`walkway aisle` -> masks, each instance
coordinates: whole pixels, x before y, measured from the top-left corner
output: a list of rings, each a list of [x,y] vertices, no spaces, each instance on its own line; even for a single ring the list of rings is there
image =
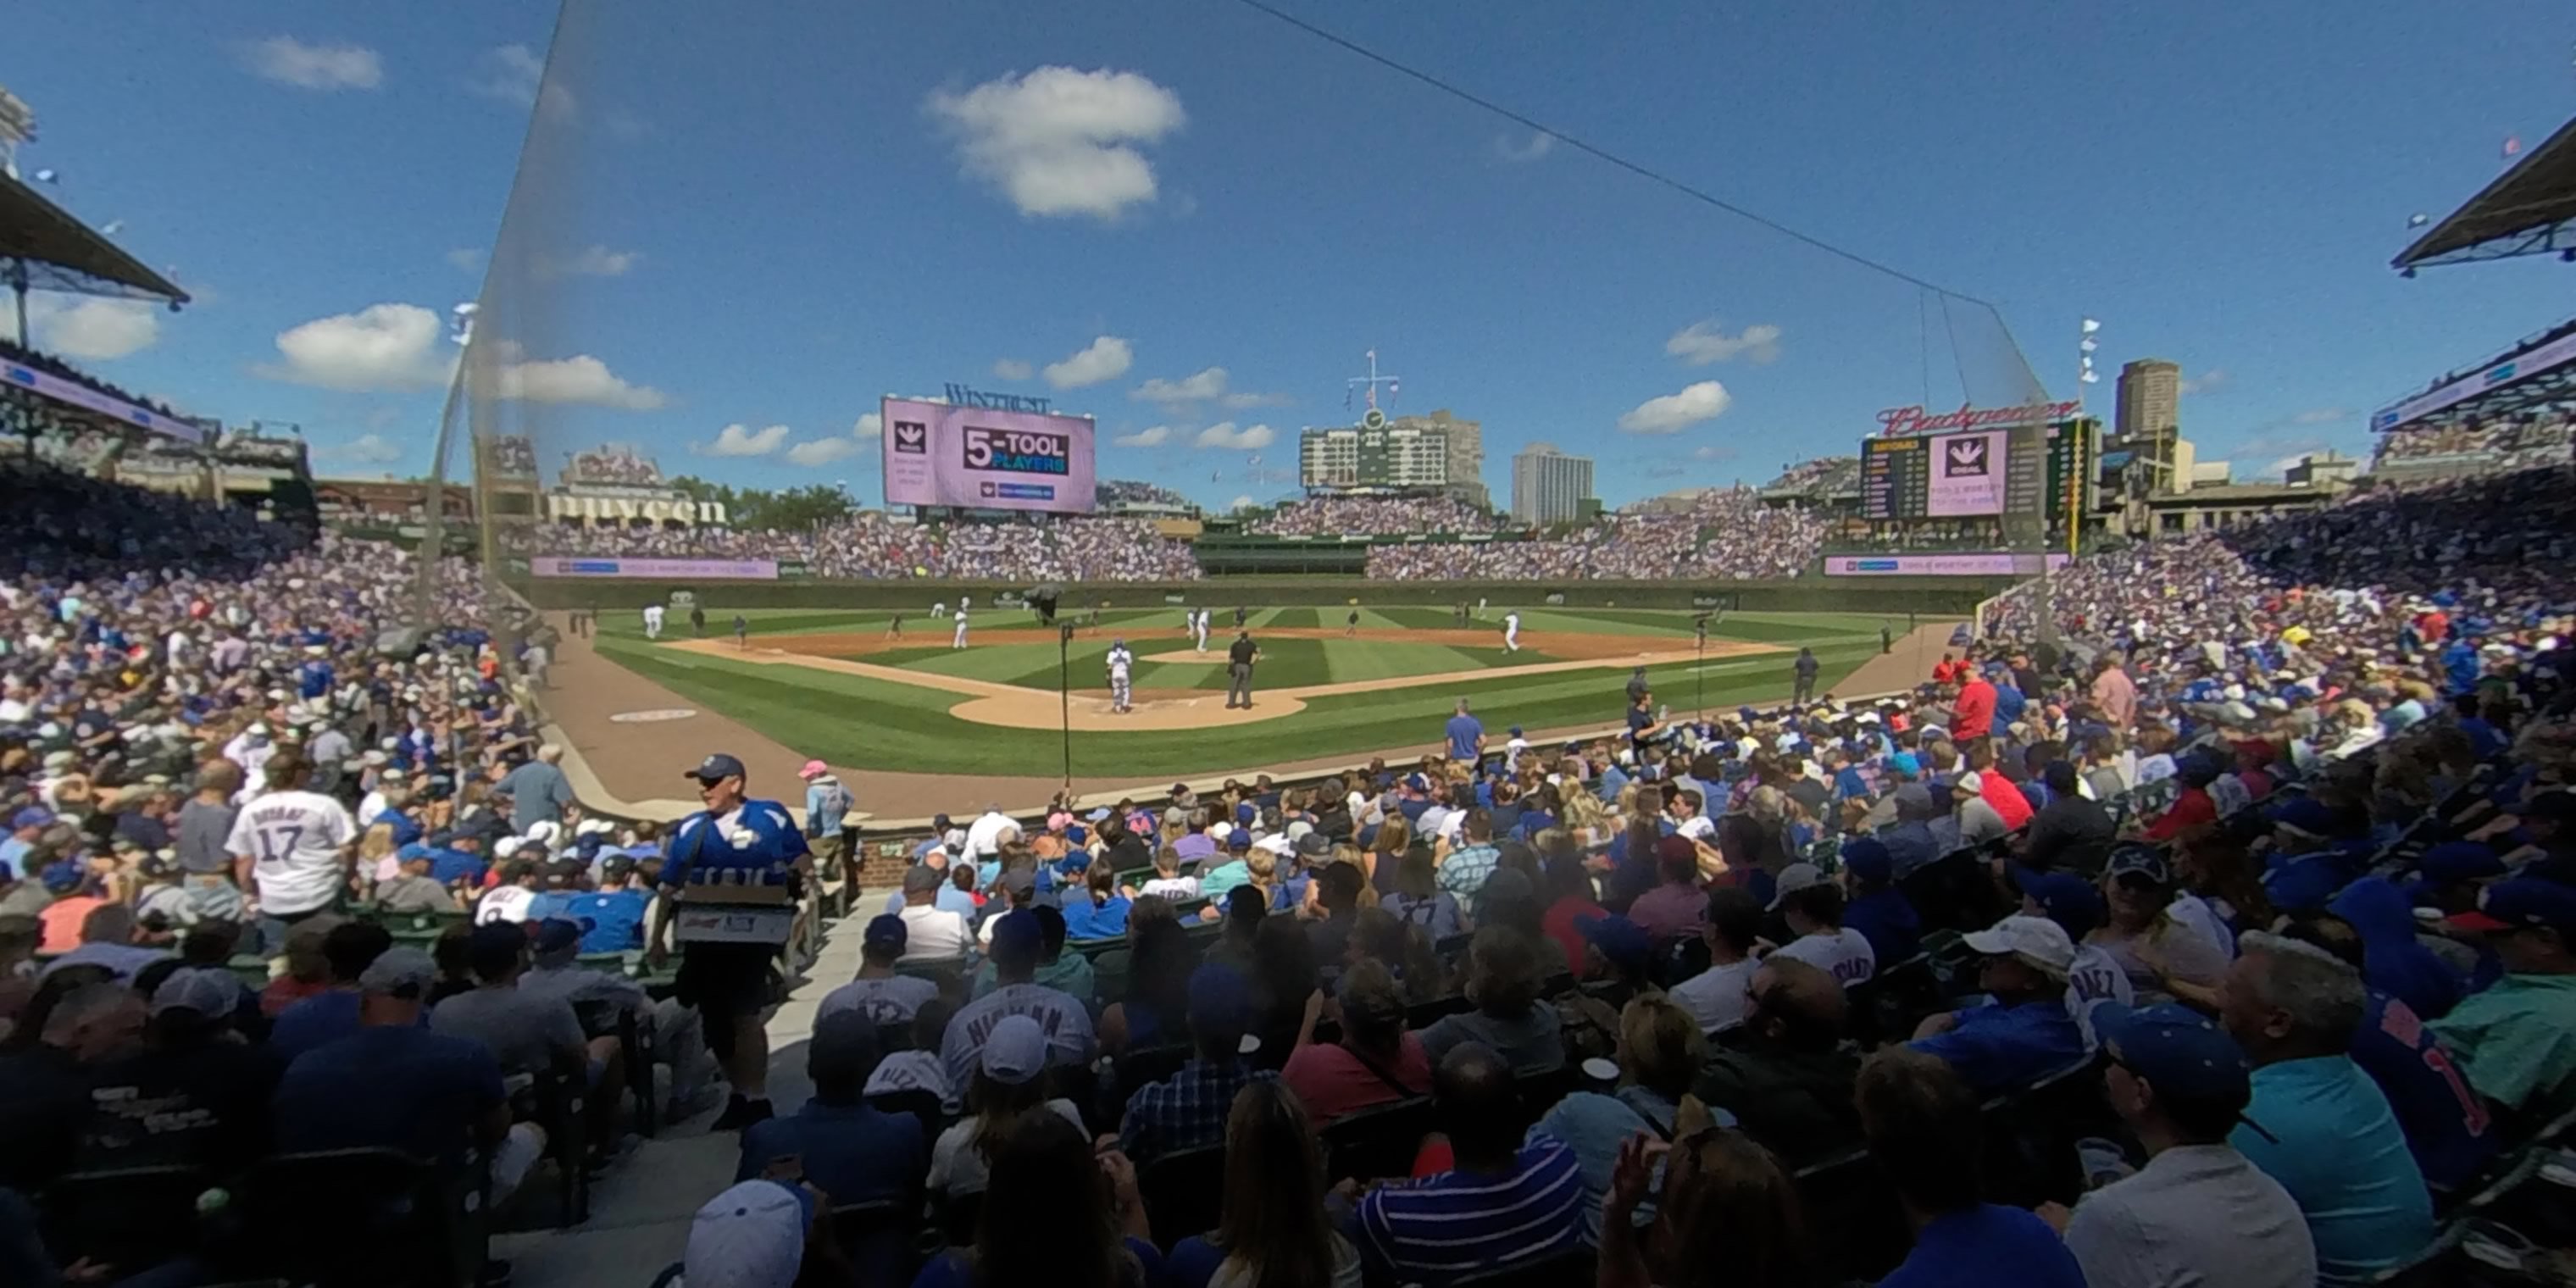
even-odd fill
[[[740,1138],[734,1133],[711,1134],[705,1128],[715,1115],[713,1109],[648,1141],[593,1188],[591,1220],[569,1231],[544,1230],[495,1236],[492,1255],[512,1260],[514,1288],[647,1288],[659,1271],[683,1255],[690,1222],[697,1208],[731,1183]],[[828,991],[855,976],[859,963],[858,925],[843,921],[826,940],[821,957],[769,1022],[772,1100],[780,1114],[791,1113],[807,1099],[811,1088],[805,1074],[805,1046],[819,1002]],[[854,907],[871,906],[864,895]]]

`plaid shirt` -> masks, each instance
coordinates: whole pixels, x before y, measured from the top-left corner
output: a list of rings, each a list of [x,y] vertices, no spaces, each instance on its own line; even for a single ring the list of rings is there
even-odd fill
[[[1171,1078],[1136,1089],[1129,1101],[1120,1130],[1122,1151],[1138,1166],[1164,1154],[1223,1142],[1227,1119],[1237,1093],[1250,1082],[1276,1080],[1276,1072],[1253,1068],[1238,1058],[1216,1065],[1195,1056],[1184,1063]]]
[[[1470,906],[1499,864],[1499,848],[1490,844],[1466,844],[1454,850],[1440,862],[1435,875],[1438,887],[1454,896],[1463,907]]]

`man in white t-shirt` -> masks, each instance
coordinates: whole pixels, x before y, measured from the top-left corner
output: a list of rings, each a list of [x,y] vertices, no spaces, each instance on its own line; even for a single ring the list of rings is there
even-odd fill
[[[1785,956],[1819,967],[1846,988],[1874,977],[1876,953],[1864,935],[1841,925],[1844,902],[1842,890],[1811,863],[1794,863],[1785,868],[1777,879],[1777,892],[1771,908],[1781,912],[1797,938],[1775,950],[1775,956]]]
[[[1704,1033],[1713,1034],[1742,1024],[1747,1010],[1750,982],[1760,963],[1753,953],[1761,930],[1762,910],[1753,898],[1736,887],[1719,887],[1710,892],[1706,921],[1700,931],[1712,955],[1710,968],[1673,986],[1668,996],[1692,1016]]]
[[[997,860],[1003,845],[1020,839],[1021,829],[1016,821],[1002,812],[997,804],[992,804],[967,829],[965,858],[980,866]]]
[[[904,905],[897,915],[905,931],[905,947],[898,960],[946,960],[964,956],[974,941],[973,932],[964,915],[937,907],[938,894],[946,879],[944,871],[925,864],[906,869],[902,886]]]
[[[979,1062],[983,1046],[995,1026],[1006,1016],[1025,1015],[1036,1021],[1047,1040],[1049,1064],[1058,1068],[1086,1065],[1096,1053],[1094,1033],[1085,1004],[1063,991],[1032,982],[1044,940],[1035,914],[1020,911],[1002,916],[989,951],[998,986],[961,1010],[951,1020],[941,1044],[941,1058],[949,1076],[950,1108],[955,1109]]]
[[[356,824],[337,800],[304,789],[308,768],[297,751],[279,748],[266,759],[268,789],[239,810],[225,846],[233,860],[236,885],[255,892],[264,944],[270,952],[282,951],[287,930],[297,922],[338,907],[348,886]]]
[[[642,611],[645,633],[648,640],[658,640],[664,626],[667,611],[664,605],[657,603],[646,605]]]
[[[908,947],[908,929],[901,917],[882,915],[871,920],[865,930],[862,945],[862,964],[855,979],[827,994],[819,1004],[816,1021],[842,1010],[862,1011],[877,1026],[910,1022],[922,1004],[938,996],[936,983],[928,979],[898,974],[894,968]]]

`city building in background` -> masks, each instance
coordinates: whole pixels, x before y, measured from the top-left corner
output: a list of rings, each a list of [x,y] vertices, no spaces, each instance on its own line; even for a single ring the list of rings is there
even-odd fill
[[[1372,407],[1355,426],[1308,427],[1300,433],[1299,478],[1302,488],[1314,494],[1354,495],[1444,492],[1473,505],[1487,505],[1489,496],[1481,478],[1483,454],[1480,422],[1456,418],[1445,408],[1425,416],[1390,417]]]
[[[2139,359],[2124,364],[2117,381],[2117,406],[2114,426],[2115,446],[2182,487],[2189,484],[2187,469],[2174,459],[2179,430],[2179,401],[2181,393],[2181,369],[2178,364],[2162,359]]]
[[[1599,504],[1593,497],[1594,460],[1565,454],[1549,443],[1534,443],[1512,457],[1512,515],[1523,522],[1540,525],[1576,521],[1587,512],[1587,500],[1596,512]]]

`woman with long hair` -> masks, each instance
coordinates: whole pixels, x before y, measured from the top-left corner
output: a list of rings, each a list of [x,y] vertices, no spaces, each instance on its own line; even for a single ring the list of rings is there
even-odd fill
[[[1620,833],[1611,839],[1609,856],[1612,870],[1603,883],[1602,902],[1611,911],[1624,913],[1631,903],[1657,883],[1656,847],[1662,835],[1663,792],[1657,787],[1646,786],[1637,789],[1632,808],[1625,816]]]
[[[1637,1211],[1653,1189],[1655,1159],[1649,1136],[1640,1132],[1622,1145],[1605,1199],[1596,1288],[1816,1288],[1824,1282],[1793,1180],[1769,1151],[1739,1130],[1705,1123],[1708,1111],[1686,1099],[1682,1116],[1693,1123],[1679,1132],[1667,1154],[1654,1220],[1643,1228],[1635,1224]]]
[[[1608,844],[1614,831],[1607,807],[1592,792],[1578,789],[1562,795],[1563,808],[1560,818],[1561,825],[1585,848]]]
[[[1410,823],[1400,813],[1391,815],[1380,825],[1368,848],[1368,857],[1363,864],[1370,877],[1370,884],[1381,900],[1399,891],[1399,870],[1404,856],[1412,845],[1412,831]]]
[[[1381,899],[1381,907],[1402,921],[1418,929],[1434,943],[1469,929],[1471,923],[1455,896],[1438,887],[1432,853],[1427,846],[1416,845],[1408,848],[1397,868],[1396,891]]]
[[[1349,1113],[1430,1092],[1432,1071],[1418,1037],[1405,1028],[1406,1000],[1388,967],[1373,958],[1360,958],[1343,973],[1335,992],[1341,1030],[1339,1043],[1314,1042],[1311,1025],[1301,1029],[1299,1043],[1282,1070],[1281,1079],[1322,1127]]]
[[[1028,1033],[1005,1034],[1004,1029],[1034,1028],[1038,1022],[1025,1016],[1008,1016],[996,1024],[966,1095],[967,1116],[942,1132],[933,1145],[927,1185],[933,1193],[951,1200],[983,1193],[988,1185],[988,1164],[995,1142],[1004,1139],[1025,1116],[1049,1111],[1080,1128],[1081,1114],[1072,1101],[1051,1095],[1051,1081],[1041,1058],[1034,1067],[1022,1067],[1011,1058],[994,1058],[994,1051],[1023,1056],[1030,1046]],[[1044,1034],[1035,1037],[1035,1047],[1043,1056]],[[1015,1036],[1020,1041],[1016,1050],[1010,1043]]]
[[[1125,934],[1132,901],[1118,890],[1116,868],[1111,864],[1095,863],[1086,870],[1085,889],[1068,893],[1061,908],[1067,927],[1067,938],[1079,940],[1111,938]]]
[[[1115,1151],[1097,1155],[1082,1129],[1049,1112],[1022,1115],[1008,1131],[987,1145],[991,1172],[973,1246],[934,1258],[914,1279],[912,1288],[1016,1288],[1037,1283],[1057,1288],[1143,1288],[1158,1281],[1162,1261],[1154,1248],[1132,1163]]]
[[[1450,1049],[1469,1041],[1488,1045],[1519,1071],[1552,1071],[1566,1063],[1559,1015],[1540,995],[1545,974],[1541,947],[1534,937],[1509,927],[1490,926],[1476,932],[1469,949],[1469,969],[1464,992],[1475,1009],[1444,1017],[1422,1031],[1421,1042],[1435,1067]]]
[[[1285,1063],[1293,1047],[1309,998],[1315,995],[1321,980],[1306,923],[1288,916],[1266,917],[1254,936],[1252,977],[1258,1009],[1249,1031],[1261,1041],[1255,1061],[1262,1068],[1276,1069]]]
[[[1222,1218],[1214,1234],[1184,1239],[1174,1247],[1163,1283],[1173,1288],[1355,1288],[1362,1282],[1358,1251],[1331,1226],[1317,1197],[1326,1179],[1314,1127],[1294,1094],[1276,1081],[1252,1082],[1237,1093],[1227,1118],[1225,1187]]]
[[[1197,956],[1180,924],[1167,915],[1136,918],[1131,925],[1131,958],[1124,998],[1104,1008],[1099,1027],[1100,1044],[1110,1053],[1177,1042],[1186,1036],[1187,984]]]

